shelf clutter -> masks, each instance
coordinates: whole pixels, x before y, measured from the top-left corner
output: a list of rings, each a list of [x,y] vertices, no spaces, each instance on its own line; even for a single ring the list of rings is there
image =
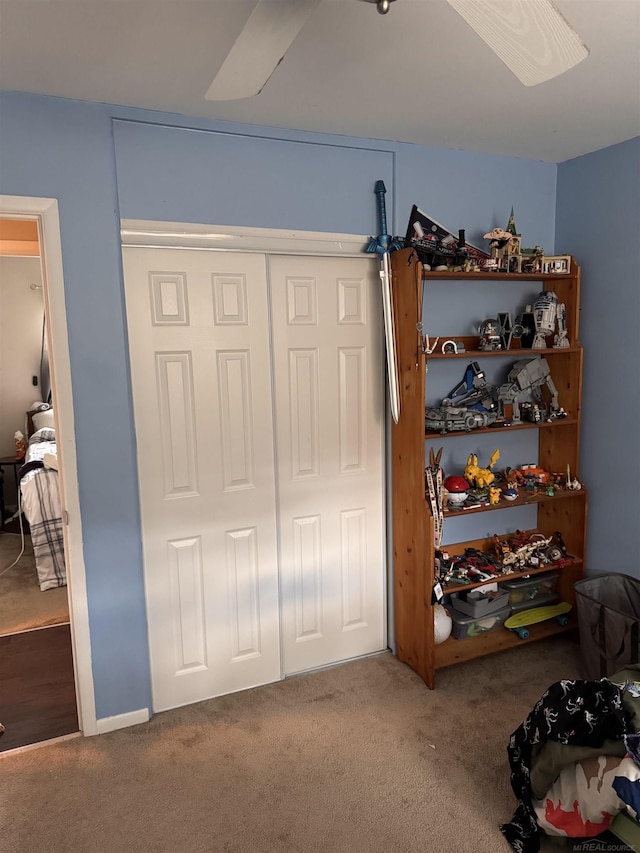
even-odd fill
[[[394,521],[394,599],[397,654],[433,689],[437,669],[576,628],[574,583],[584,576],[587,495],[578,473],[581,405],[582,351],[578,337],[580,269],[573,258],[547,273],[424,271],[416,253],[409,247],[392,255],[394,313],[396,318],[401,418],[391,431]],[[536,282],[549,305],[562,306],[562,317],[555,329],[527,310],[515,315],[519,325],[533,323],[544,332],[534,347],[535,331],[530,328],[528,339],[503,336],[514,325],[505,311],[494,328],[489,324],[476,335],[443,335],[430,339],[422,334],[423,298],[428,305],[429,288],[447,286],[445,297],[464,307],[463,287],[482,288],[497,280],[507,287],[518,281]],[[514,462],[501,472],[494,461],[482,469],[470,455],[467,468],[443,471],[432,443],[468,437],[508,433],[511,446],[521,440],[529,451],[537,432],[537,458],[522,466]],[[479,513],[518,509],[535,514],[535,523],[524,531],[512,526],[512,533],[451,542],[442,536],[455,517],[456,531]],[[459,384],[447,396],[427,405],[440,366],[460,364],[460,357],[470,361]],[[569,612],[546,618],[519,633],[503,627],[521,610],[557,607],[560,602],[570,606]],[[487,381],[482,365],[485,357],[504,359],[508,374],[497,383]],[[434,620],[443,601],[452,620],[450,637],[434,631]],[[511,599],[512,583],[535,591],[526,606]],[[462,480],[462,500],[449,482],[450,478]],[[542,583],[552,572],[553,592],[542,592]],[[483,613],[464,612],[465,606],[485,608]],[[474,481],[473,467],[488,476]],[[555,306],[546,319],[558,314]],[[438,316],[429,312],[430,324]]]

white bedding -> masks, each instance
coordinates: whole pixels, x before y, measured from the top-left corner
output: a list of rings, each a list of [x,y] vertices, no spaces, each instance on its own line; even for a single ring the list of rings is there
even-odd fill
[[[40,589],[45,590],[66,585],[66,570],[64,558],[62,511],[57,470],[43,465],[44,455],[50,455],[57,458],[55,439],[55,430],[50,428],[40,428],[29,439],[24,465],[20,477],[21,505],[26,518],[29,523]]]

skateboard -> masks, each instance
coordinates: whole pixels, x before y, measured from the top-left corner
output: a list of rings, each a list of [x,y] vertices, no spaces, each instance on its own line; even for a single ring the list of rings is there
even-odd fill
[[[567,602],[562,602],[558,604],[524,610],[511,616],[505,621],[504,626],[508,629],[514,631],[522,639],[528,639],[529,635],[528,626],[550,619],[555,618],[561,626],[567,626],[569,621],[566,614],[572,609],[572,605]]]

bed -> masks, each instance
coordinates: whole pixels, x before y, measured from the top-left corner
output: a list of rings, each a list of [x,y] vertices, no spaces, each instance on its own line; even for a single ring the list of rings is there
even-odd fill
[[[635,850],[640,850],[640,683],[640,667],[634,666],[599,681],[563,681],[552,685],[541,698],[526,720],[513,734],[508,748],[512,787],[520,803],[511,821],[500,828],[517,853],[532,853],[539,849],[538,829],[549,835],[575,839],[593,839],[608,831]]]
[[[44,407],[39,410],[27,412],[27,444],[24,464],[18,473],[21,507],[30,529],[39,586],[42,591],[67,585],[64,553],[62,509],[58,479],[56,438],[53,411],[50,407]]]

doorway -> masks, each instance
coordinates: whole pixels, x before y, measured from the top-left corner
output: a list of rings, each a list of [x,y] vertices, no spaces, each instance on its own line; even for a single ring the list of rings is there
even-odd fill
[[[37,222],[32,220],[0,218],[0,495],[0,685],[0,719],[4,727],[0,752],[76,732],[78,727],[70,633],[69,607],[61,539],[61,527],[48,522],[49,543],[43,543],[38,526],[32,531],[29,522],[35,519],[22,497],[45,487],[47,495],[57,492],[57,473],[41,468],[21,477],[25,464],[46,450],[56,454],[55,436],[47,431],[48,441],[38,440],[46,433],[29,428],[27,412],[33,412],[53,423],[54,410],[50,388],[42,271]],[[58,573],[50,573],[51,562],[49,545],[55,542]]]
[[[55,478],[60,487],[60,560],[54,571],[66,569],[68,586],[64,587],[42,578],[37,560],[34,576],[20,577],[22,581],[34,580],[37,597],[53,593],[53,614],[48,609],[21,624],[6,621],[5,630],[0,625],[0,722],[6,728],[0,740],[0,751],[36,744],[80,732],[93,733],[96,727],[90,671],[90,657],[77,485],[72,401],[58,212],[56,200],[30,197],[0,196],[0,218],[21,223],[34,232],[36,252],[30,255],[39,259],[40,279],[32,282],[35,291],[40,290],[46,322],[43,340],[47,342],[44,361],[48,359],[53,393],[51,410],[55,419],[53,430],[42,429],[40,437],[54,440],[46,449],[58,448],[50,457],[49,474],[57,470]],[[22,517],[25,555],[30,553],[29,542],[31,531],[19,510],[10,525],[12,530]],[[18,470],[15,466],[15,501],[23,495],[18,487]],[[41,390],[33,381],[34,401]],[[35,569],[27,559],[27,567]]]

